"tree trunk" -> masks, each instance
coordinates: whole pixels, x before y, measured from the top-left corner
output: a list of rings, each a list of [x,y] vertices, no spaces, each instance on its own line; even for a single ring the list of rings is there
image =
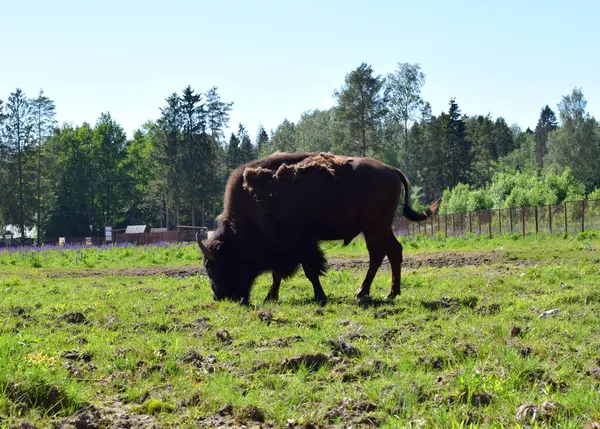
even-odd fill
[[[37,245],[40,246],[41,244],[41,194],[41,162],[40,158],[41,146],[41,129],[38,129],[38,140],[37,163]]]
[[[22,152],[21,143],[22,145],[20,129],[19,123],[17,126],[17,139],[18,157],[17,161],[18,165],[19,187],[19,210],[20,214],[19,225],[21,236],[21,241],[22,245],[25,237],[24,214],[24,202],[23,191],[22,162]]]

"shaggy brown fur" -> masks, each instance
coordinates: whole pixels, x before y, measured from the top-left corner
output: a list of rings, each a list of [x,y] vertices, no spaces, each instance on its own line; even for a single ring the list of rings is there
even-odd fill
[[[283,163],[275,170],[262,167],[249,167],[244,169],[243,174],[243,186],[256,200],[262,200],[267,197],[272,196],[279,184],[299,181],[306,174],[317,172],[325,172],[333,178],[338,178],[351,171],[351,166],[352,158],[341,157],[328,153],[321,153],[306,158],[301,161],[294,164]]]
[[[295,164],[290,165],[286,164],[282,164],[275,173],[274,178],[278,180],[295,180],[301,178],[303,173],[309,173],[312,171],[324,171],[328,173],[333,177],[337,177],[345,172],[349,172],[352,158],[337,156],[330,153],[322,153],[309,157]]]

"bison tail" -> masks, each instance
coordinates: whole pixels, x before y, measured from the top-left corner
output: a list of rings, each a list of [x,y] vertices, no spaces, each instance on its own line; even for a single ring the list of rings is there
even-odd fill
[[[422,213],[415,211],[410,205],[410,187],[411,183],[404,173],[397,168],[396,170],[400,178],[403,183],[405,191],[405,200],[403,210],[403,214],[408,220],[413,221],[421,221],[425,220],[429,218],[437,212],[439,205],[439,200],[434,202]]]

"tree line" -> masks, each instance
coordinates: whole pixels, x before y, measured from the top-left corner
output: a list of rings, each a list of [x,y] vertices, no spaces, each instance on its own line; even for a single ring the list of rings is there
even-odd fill
[[[539,119],[534,129],[522,129],[516,124],[509,125],[503,117],[493,118],[489,113],[469,116],[462,113],[456,99],[450,98],[447,110],[434,115],[430,105],[421,95],[426,77],[418,64],[399,63],[395,71],[384,76],[375,74],[371,66],[364,64],[347,74],[343,86],[334,92],[336,103],[331,109],[305,112],[296,124],[285,120],[278,126],[269,142],[258,151],[262,156],[274,151],[326,151],[378,158],[402,169],[415,184],[413,195],[416,204],[429,202],[442,196],[442,210],[454,210],[447,204],[454,189],[465,196],[465,189],[481,196],[471,196],[472,209],[498,207],[519,203],[525,205],[538,200],[548,204],[562,202],[562,198],[584,197],[600,186],[600,170],[595,166],[600,154],[600,128],[596,119],[586,111],[587,103],[581,89],[576,88],[557,103],[558,115],[547,105],[541,107]],[[523,196],[536,187],[545,186],[549,189],[541,193],[546,197]],[[503,199],[496,196],[501,182],[504,186]]]
[[[580,88],[564,96],[558,105],[558,117],[549,106],[542,106],[535,130],[522,128],[490,115],[463,115],[455,99],[450,99],[447,110],[434,115],[430,105],[421,95],[426,77],[418,64],[400,63],[395,71],[384,76],[376,74],[368,64],[364,63],[346,75],[343,84],[332,93],[336,103],[331,109],[305,111],[297,123],[285,120],[269,134],[261,125],[253,137],[241,123],[230,136],[225,136],[233,103],[222,100],[216,87],[200,93],[189,86],[166,97],[158,118],[144,124],[128,139],[123,129],[109,113],[102,114],[95,124],[56,124],[54,102],[42,92],[30,99],[18,88],[0,103],[0,226],[13,225],[22,237],[28,229],[35,228],[37,243],[55,241],[60,236],[83,236],[103,234],[104,226],[122,227],[129,224],[149,224],[153,226],[173,228],[179,225],[212,225],[222,206],[222,197],[227,176],[238,165],[277,151],[330,151],[342,154],[374,157],[404,170],[415,184],[413,191],[414,203],[419,204],[444,196],[443,208],[447,211],[457,207],[486,208],[511,204],[517,197],[508,198],[513,189],[534,189],[536,182],[560,183],[566,191],[537,192],[553,201],[573,195],[585,195],[600,186],[600,171],[594,164],[600,157],[600,129],[596,120],[586,112],[586,101]],[[504,189],[504,199],[497,197],[498,189]]]

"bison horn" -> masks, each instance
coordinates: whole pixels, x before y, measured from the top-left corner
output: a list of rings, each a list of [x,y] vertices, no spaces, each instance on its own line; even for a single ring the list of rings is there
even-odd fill
[[[207,259],[215,261],[215,256],[213,252],[205,246],[200,237],[199,234],[196,234],[196,238],[199,246],[202,252]]]

